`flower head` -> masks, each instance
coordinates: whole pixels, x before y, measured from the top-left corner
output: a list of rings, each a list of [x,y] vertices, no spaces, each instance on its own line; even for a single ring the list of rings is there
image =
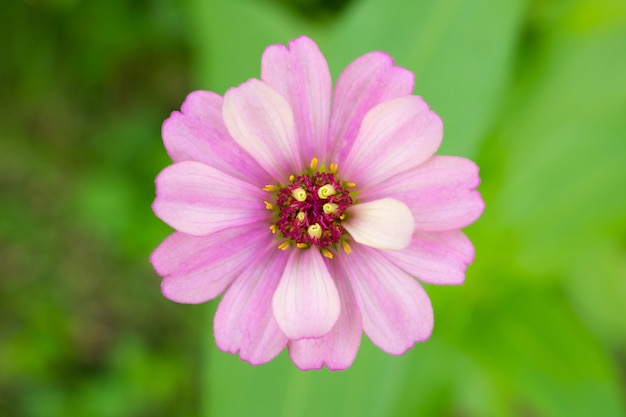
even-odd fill
[[[289,44],[269,46],[263,54],[261,80],[253,79],[227,91],[224,96],[200,90],[189,94],[180,112],[174,112],[163,124],[163,140],[173,163],[158,175],[154,213],[176,230],[152,254],[151,261],[162,279],[163,295],[181,303],[202,303],[225,292],[215,315],[214,330],[217,346],[253,364],[267,363],[286,347],[294,363],[301,369],[344,369],[350,366],[358,352],[362,331],[382,350],[396,355],[429,338],[433,327],[432,304],[418,280],[433,284],[461,284],[474,255],[472,244],[460,230],[478,218],[484,207],[476,188],[479,182],[477,166],[468,159],[434,155],[442,140],[443,123],[421,98],[413,95],[413,73],[395,65],[387,54],[372,52],[354,60],[340,76],[333,92],[327,63],[314,41],[302,36]]]

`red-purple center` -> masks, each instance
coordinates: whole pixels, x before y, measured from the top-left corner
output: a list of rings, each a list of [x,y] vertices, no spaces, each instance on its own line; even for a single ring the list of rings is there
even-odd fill
[[[276,198],[277,206],[279,211],[276,226],[284,238],[294,241],[296,244],[313,245],[323,248],[339,242],[345,231],[341,223],[345,216],[344,212],[352,204],[352,200],[348,192],[335,177],[332,173],[318,172],[313,174],[296,176],[290,184],[278,190]]]

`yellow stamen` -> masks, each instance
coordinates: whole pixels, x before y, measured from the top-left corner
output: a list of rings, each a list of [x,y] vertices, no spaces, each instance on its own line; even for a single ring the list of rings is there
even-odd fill
[[[336,190],[332,184],[326,184],[318,189],[318,194],[319,198],[324,199],[326,199],[335,194],[336,194]]]
[[[333,255],[329,250],[325,249],[321,249],[321,254],[330,259],[333,259]]]
[[[311,170],[316,170],[318,163],[318,159],[314,157],[313,157],[310,163],[310,166]]]
[[[344,220],[346,217],[345,213],[344,215],[343,213],[339,218],[341,219],[339,220]]]
[[[267,185],[263,187],[263,191],[269,191],[267,192],[276,191],[280,188],[278,186],[272,185]]]
[[[330,166],[329,172],[333,174],[336,173],[336,172],[338,168],[338,164],[334,163],[331,163]]]
[[[346,182],[343,184],[347,187],[352,188],[356,186],[356,184],[352,182]]]
[[[306,219],[306,214],[303,212],[299,212],[296,217],[296,219],[302,222],[303,221]]]
[[[308,244],[304,243],[297,243],[296,246],[301,249],[304,249],[309,247]]]
[[[351,248],[346,240],[341,241],[341,242],[343,249],[346,254],[350,254],[352,252]]]
[[[306,191],[302,188],[298,188],[292,191],[292,195],[297,201],[302,202],[306,200],[307,196]]]
[[[273,224],[271,225],[270,225],[269,229],[271,230],[272,234],[275,234],[277,230],[277,226]]]
[[[282,243],[278,246],[278,249],[283,250],[283,251],[287,249],[289,247],[289,243],[286,241]]]
[[[268,210],[272,210],[274,207],[274,205],[273,204],[266,201],[264,201],[266,209]]]
[[[313,238],[320,238],[322,234],[322,227],[317,223],[314,224],[309,226],[307,230],[308,235]]]
[[[337,212],[338,206],[337,204],[333,203],[327,203],[323,205],[323,211],[327,214],[333,214]]]
[[[292,182],[295,180],[295,176],[294,175],[290,175],[289,177],[289,181]]]

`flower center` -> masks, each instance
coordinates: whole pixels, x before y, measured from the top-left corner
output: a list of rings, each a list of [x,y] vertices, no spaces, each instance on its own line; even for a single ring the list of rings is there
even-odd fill
[[[286,249],[293,244],[299,248],[305,248],[317,246],[325,256],[332,258],[329,247],[340,242],[346,252],[351,252],[344,236],[346,232],[341,223],[346,217],[345,211],[353,202],[349,192],[347,188],[353,187],[354,183],[340,182],[335,175],[338,165],[332,164],[327,172],[324,168],[317,170],[317,159],[313,158],[309,172],[296,176],[292,174],[287,185],[270,185],[263,188],[274,195],[275,203],[265,202],[267,208],[276,211],[277,218],[276,223],[270,227],[273,233],[279,232],[284,241],[278,248]]]

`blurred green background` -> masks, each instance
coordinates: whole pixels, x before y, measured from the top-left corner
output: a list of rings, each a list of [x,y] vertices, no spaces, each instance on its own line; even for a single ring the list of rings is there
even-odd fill
[[[468,416],[626,416],[626,3],[622,0],[350,0],[140,0],[17,0],[4,3],[0,15],[0,263],[0,416]],[[171,230],[150,212],[155,174],[169,163],[160,139],[160,125],[193,89],[225,90],[259,74],[261,53],[268,44],[287,42],[303,33],[315,38],[326,56],[335,79],[346,64],[367,50],[384,50],[416,74],[416,90],[443,117],[446,132],[441,153],[471,157],[481,166],[482,192],[488,208],[481,219],[467,230],[478,251],[464,286],[427,288],[435,307],[436,325],[431,340],[396,358],[379,351],[365,337],[353,368],[343,372],[299,372],[284,353],[268,365],[253,367],[215,349],[212,333],[214,303],[200,306],[179,305],[164,299],[147,256]]]

